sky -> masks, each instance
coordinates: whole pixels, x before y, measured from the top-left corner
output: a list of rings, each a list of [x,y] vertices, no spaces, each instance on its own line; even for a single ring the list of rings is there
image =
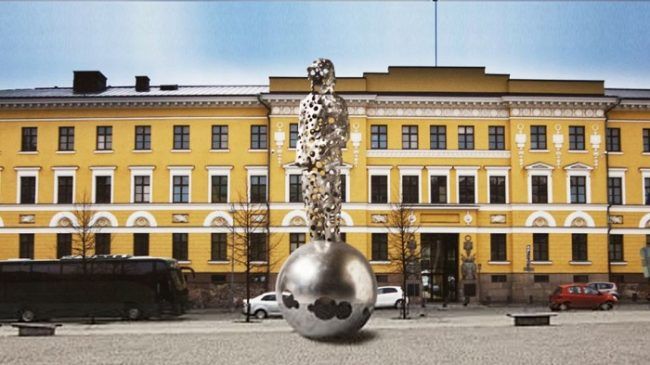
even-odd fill
[[[328,57],[334,62],[338,76],[360,76],[365,72],[385,72],[389,65],[434,66],[434,4],[429,1],[333,1],[275,1],[99,2],[0,2],[0,89],[60,86],[72,86],[72,70],[100,70],[107,76],[109,85],[133,85],[135,75],[149,75],[153,84],[267,84],[269,76],[303,76],[307,65],[317,57]],[[438,66],[485,66],[488,73],[505,73],[514,78],[580,79],[605,80],[607,87],[650,88],[650,2],[593,1],[563,2],[506,1],[484,2],[441,0],[438,5]]]

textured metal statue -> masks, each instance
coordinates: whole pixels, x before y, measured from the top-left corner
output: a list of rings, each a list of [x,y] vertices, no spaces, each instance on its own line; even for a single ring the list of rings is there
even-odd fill
[[[311,91],[300,105],[299,137],[296,150],[296,165],[302,168],[302,190],[307,212],[310,236],[310,242],[292,253],[280,271],[276,285],[276,291],[283,316],[294,329],[302,335],[311,338],[323,338],[355,334],[367,321],[374,308],[377,284],[371,268],[363,254],[340,239],[339,225],[341,208],[340,173],[339,168],[342,162],[342,150],[349,139],[349,123],[345,101],[334,93],[335,75],[333,63],[326,59],[317,59],[308,69],[308,77],[311,83]]]

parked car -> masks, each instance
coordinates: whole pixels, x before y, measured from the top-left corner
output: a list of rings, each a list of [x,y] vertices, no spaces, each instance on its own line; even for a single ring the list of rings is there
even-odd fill
[[[549,305],[550,309],[556,311],[558,310],[563,311],[572,308],[583,308],[609,310],[617,303],[617,299],[613,294],[600,292],[585,284],[565,284],[556,288],[549,298]]]
[[[587,285],[593,289],[594,289],[602,293],[609,293],[616,297],[617,300],[620,299],[620,295],[616,284],[611,282],[591,282],[587,284]]]
[[[383,287],[378,287],[376,304],[375,305],[376,308],[382,308],[391,307],[400,308],[403,303],[403,292],[400,286],[385,286]],[[408,296],[406,299],[408,305]]]
[[[276,299],[276,292],[267,292],[260,295],[249,300],[243,300],[242,314],[246,314],[247,310],[247,305],[251,305],[250,313],[259,319],[263,319],[272,316],[280,316],[281,314],[278,303]]]

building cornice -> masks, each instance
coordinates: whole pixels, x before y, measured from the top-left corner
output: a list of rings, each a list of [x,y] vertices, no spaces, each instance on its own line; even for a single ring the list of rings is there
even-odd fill
[[[184,108],[189,107],[197,108],[218,107],[260,107],[261,104],[257,98],[253,96],[226,96],[222,97],[216,96],[214,97],[148,97],[98,98],[49,98],[37,99],[33,98],[17,99],[8,99],[0,100],[0,109],[33,109],[56,108],[142,108],[165,107],[180,107]]]

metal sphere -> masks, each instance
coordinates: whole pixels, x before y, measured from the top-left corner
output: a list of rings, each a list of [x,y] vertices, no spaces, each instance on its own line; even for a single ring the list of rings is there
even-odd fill
[[[276,285],[276,294],[281,312],[286,320],[297,332],[306,337],[318,339],[353,335],[364,326],[373,312],[376,299],[377,285],[374,274],[366,258],[358,250],[344,242],[328,242],[324,240],[319,240],[304,245],[293,252],[284,264],[279,274]]]

